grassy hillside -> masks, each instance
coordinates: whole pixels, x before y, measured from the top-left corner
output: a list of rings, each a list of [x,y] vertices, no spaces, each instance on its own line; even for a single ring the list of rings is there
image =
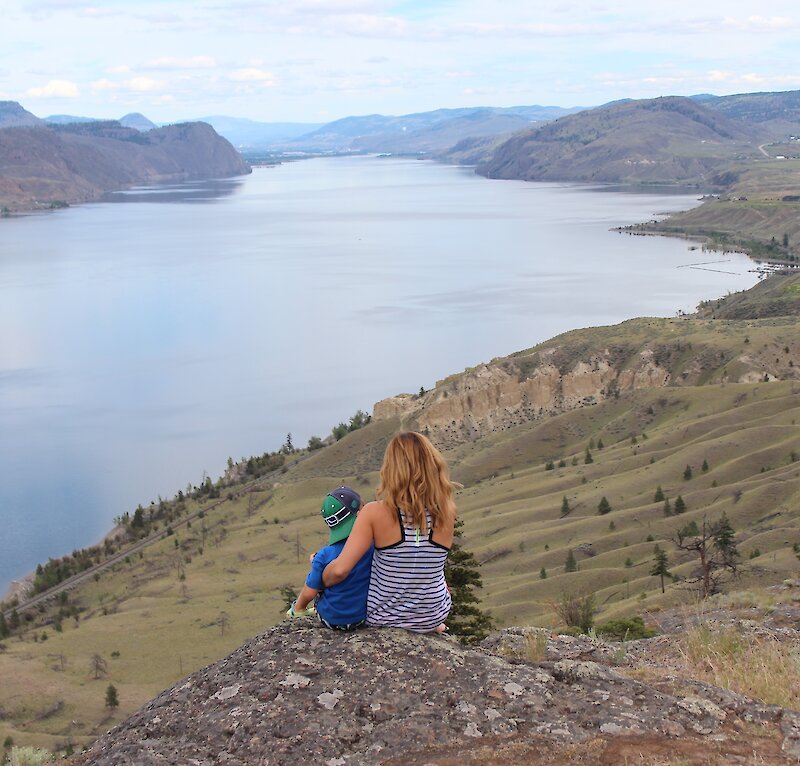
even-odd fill
[[[465,486],[457,495],[467,545],[482,563],[484,604],[499,625],[556,624],[549,603],[565,592],[595,592],[603,619],[693,602],[694,593],[671,581],[664,596],[650,571],[655,543],[668,550],[671,571],[679,577],[691,574],[693,560],[677,551],[672,541],[678,527],[727,514],[737,532],[746,570],[736,587],[777,582],[799,570],[795,547],[800,545],[800,384],[793,380],[728,384],[700,376],[696,384],[632,391],[588,406],[499,430],[480,438],[443,445],[455,478]],[[322,496],[332,487],[344,481],[371,499],[385,443],[402,423],[392,418],[371,424],[314,453],[293,456],[283,471],[264,478],[241,494],[237,486],[222,487],[222,503],[168,537],[70,592],[65,601],[33,612],[21,635],[5,640],[0,651],[0,737],[58,748],[87,742],[175,680],[223,655],[282,617],[281,585],[299,588],[307,571],[308,555],[326,543],[326,533],[317,513]],[[727,354],[733,346],[772,355],[792,346],[786,358],[798,359],[796,318],[741,321],[674,321],[674,325],[701,334],[707,347]],[[575,348],[591,349],[614,328],[571,332]],[[670,517],[653,497],[659,485],[673,505],[680,494],[686,505],[685,514]],[[623,338],[655,332],[652,320],[633,320],[616,330]],[[120,708],[111,714],[103,703],[109,682],[119,690]],[[575,554],[580,569],[568,574],[564,568],[569,549]],[[106,663],[106,672],[95,679],[96,655]],[[605,496],[612,512],[600,516],[597,506]],[[75,606],[79,617],[56,617]],[[561,514],[565,496],[571,511]],[[594,462],[584,462],[588,447]],[[683,478],[687,464],[693,477]]]
[[[564,117],[542,127],[517,134],[496,149],[491,158],[478,165],[477,172],[491,178],[513,178],[527,180],[566,180],[581,181],[716,184],[719,171],[736,159],[757,157],[759,144],[768,139],[760,126],[731,118],[682,97],[666,97],[648,100],[628,101]]]

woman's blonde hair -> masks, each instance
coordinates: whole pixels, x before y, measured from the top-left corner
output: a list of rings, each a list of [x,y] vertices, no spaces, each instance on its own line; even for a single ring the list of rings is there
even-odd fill
[[[453,522],[455,514],[455,505],[452,498],[454,485],[449,478],[449,469],[443,457],[425,436],[416,432],[406,432],[396,435],[387,445],[381,470],[377,496],[394,512],[401,511],[407,521],[427,533],[426,509],[430,514],[433,527],[439,527]]]

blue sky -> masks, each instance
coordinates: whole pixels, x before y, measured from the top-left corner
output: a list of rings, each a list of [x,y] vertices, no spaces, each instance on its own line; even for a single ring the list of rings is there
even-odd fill
[[[739,0],[665,3],[552,1],[456,0],[423,3],[416,0],[232,0],[109,0],[4,0],[0,40],[0,99],[17,100],[38,116],[61,113],[114,118],[136,110],[159,122],[220,114],[270,121],[324,122],[351,114],[399,114],[445,107],[529,104],[570,106],[593,105],[620,98],[708,92],[719,94],[800,88],[800,12],[795,1],[769,0],[756,4]]]

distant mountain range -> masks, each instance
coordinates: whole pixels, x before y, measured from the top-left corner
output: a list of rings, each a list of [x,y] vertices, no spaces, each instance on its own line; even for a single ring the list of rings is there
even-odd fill
[[[50,124],[35,117],[14,102],[0,102],[0,207],[10,210],[26,210],[94,199],[108,191],[140,184],[239,175],[250,172],[250,167],[229,143],[205,123],[187,123],[140,132],[117,121],[91,121]],[[144,118],[131,115],[131,122],[144,125]]]
[[[691,98],[674,96],[645,100],[624,99],[596,108],[531,106],[442,109],[399,116],[373,115],[347,117],[323,125],[308,123],[269,123],[217,115],[202,118],[210,127],[204,136],[220,134],[242,151],[305,154],[360,152],[414,155],[476,166],[479,173],[492,178],[630,183],[685,183],[706,186],[726,186],[737,172],[730,169],[736,164],[764,158],[766,144],[787,142],[789,153],[796,150],[788,137],[800,135],[800,91],[722,96],[701,93]],[[247,172],[242,159],[195,163],[187,154],[177,163],[164,156],[153,165],[140,153],[132,162],[140,170],[111,172],[99,186],[90,181],[94,171],[79,164],[74,187],[64,186],[67,161],[55,162],[56,146],[65,151],[81,137],[83,153],[95,139],[95,150],[107,159],[109,140],[115,147],[156,146],[163,136],[187,135],[176,128],[192,124],[188,122],[162,129],[138,112],[111,122],[69,115],[53,115],[41,120],[15,102],[0,102],[0,139],[9,151],[10,129],[34,128],[44,132],[15,140],[45,142],[35,150],[54,158],[49,165],[37,154],[29,158],[21,148],[15,156],[25,156],[34,189],[22,192],[20,167],[7,158],[0,170],[0,197],[6,200],[19,198],[66,199],[92,198],[99,188],[114,188],[153,179]],[[174,141],[170,148],[178,153],[181,143]],[[202,129],[192,128],[193,142]],[[210,149],[210,137],[202,149]]]

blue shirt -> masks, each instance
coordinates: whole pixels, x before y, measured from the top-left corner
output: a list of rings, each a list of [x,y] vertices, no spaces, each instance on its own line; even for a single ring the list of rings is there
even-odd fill
[[[343,581],[335,585],[325,588],[322,577],[324,568],[342,552],[346,539],[323,548],[315,555],[306,582],[309,588],[322,591],[317,600],[316,606],[317,614],[332,625],[345,625],[359,623],[367,618],[367,599],[374,547],[372,545]]]

